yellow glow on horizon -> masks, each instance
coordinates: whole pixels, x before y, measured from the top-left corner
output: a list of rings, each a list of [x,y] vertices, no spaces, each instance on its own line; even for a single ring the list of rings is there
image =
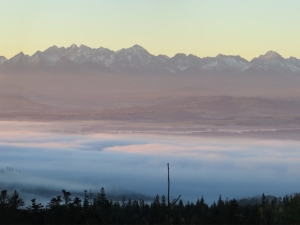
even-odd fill
[[[156,0],[148,1],[129,0],[125,1],[95,1],[67,0],[63,1],[53,0],[38,1],[20,0],[3,0],[0,15],[1,26],[0,55],[10,58],[22,51],[26,54],[32,55],[38,50],[42,51],[53,45],[68,47],[74,43],[78,45],[83,44],[93,48],[102,46],[115,51],[124,48],[128,48],[135,44],[141,45],[153,55],[163,54],[171,57],[178,53],[193,54],[200,57],[215,56],[219,54],[232,55],[239,55],[248,60],[272,50],[276,51],[286,58],[293,56],[300,58],[300,51],[297,47],[300,36],[300,32],[298,28],[300,1],[265,1],[253,0],[237,1],[231,0],[225,1],[221,0],[201,1],[160,1]]]

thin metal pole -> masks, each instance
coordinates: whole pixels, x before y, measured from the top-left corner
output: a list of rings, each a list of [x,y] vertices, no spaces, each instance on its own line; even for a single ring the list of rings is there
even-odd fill
[[[167,163],[168,169],[168,208],[170,204],[170,198],[169,200],[170,196],[170,182],[169,169],[169,163]]]

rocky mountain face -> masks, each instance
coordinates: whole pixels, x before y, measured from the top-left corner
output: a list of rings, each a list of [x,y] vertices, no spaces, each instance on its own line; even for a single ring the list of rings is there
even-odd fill
[[[53,46],[42,52],[38,51],[31,56],[26,55],[22,52],[9,59],[2,56],[0,58],[0,72],[41,72],[66,71],[104,73],[131,73],[162,74],[166,73],[171,74],[216,74],[220,73],[237,74],[260,74],[264,73],[275,74],[300,74],[300,59],[292,57],[286,59],[274,51],[269,51],[265,54],[251,60],[250,62],[239,56],[229,56],[220,54],[215,57],[207,57],[201,58],[191,54],[188,55],[180,53],[171,58],[164,55],[160,55],[156,56],[151,54],[145,49],[139,45],[135,45],[129,48],[116,51],[117,52],[102,47],[94,49],[84,45],[78,46],[74,44],[67,48]]]
[[[6,57],[2,56],[0,56],[0,66],[6,61],[7,61]]]

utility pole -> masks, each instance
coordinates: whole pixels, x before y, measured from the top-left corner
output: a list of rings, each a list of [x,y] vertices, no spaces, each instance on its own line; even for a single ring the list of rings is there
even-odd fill
[[[167,163],[168,171],[168,208],[170,205],[170,182],[169,169],[169,163]]]
[[[174,206],[181,196],[180,194],[179,196],[176,200],[175,198],[170,204],[170,180],[169,167],[169,163],[167,163],[168,173],[168,200],[167,215],[167,223],[170,224],[171,224],[171,218],[173,214],[171,212],[171,208]]]

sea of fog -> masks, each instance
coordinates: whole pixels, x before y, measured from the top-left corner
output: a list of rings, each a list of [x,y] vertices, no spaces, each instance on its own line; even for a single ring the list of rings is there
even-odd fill
[[[167,163],[170,163],[171,191],[171,197],[176,198],[180,193],[185,202],[189,200],[194,202],[203,195],[207,203],[211,203],[218,198],[220,194],[225,198],[238,198],[255,196],[264,193],[270,195],[281,196],[299,191],[300,185],[299,173],[300,169],[300,141],[239,139],[229,139],[174,136],[94,134],[82,135],[40,131],[31,127],[27,129],[17,129],[17,123],[0,122],[0,168],[13,167],[13,171],[0,172],[0,189],[15,188],[20,191],[27,202],[33,197],[44,202],[46,197],[50,200],[50,196],[54,197],[61,194],[61,190],[65,189],[74,193],[81,193],[85,190],[90,190],[96,194],[103,186],[108,193],[120,194],[137,193],[149,196],[167,194]]]

